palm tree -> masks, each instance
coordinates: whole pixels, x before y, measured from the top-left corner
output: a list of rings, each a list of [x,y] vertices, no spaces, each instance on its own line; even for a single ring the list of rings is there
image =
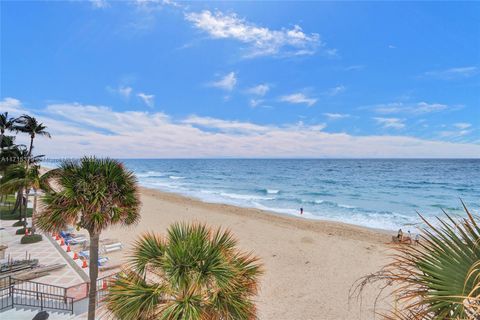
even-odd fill
[[[3,141],[5,132],[13,129],[15,120],[13,118],[9,118],[8,116],[8,112],[3,112],[5,113],[0,113],[0,143],[2,146],[1,148],[3,149]]]
[[[8,166],[3,177],[0,180],[1,184],[0,189],[0,193],[14,193],[21,189],[21,193],[20,197],[23,198],[23,191],[25,191],[25,202],[28,203],[29,191],[27,190],[33,189],[34,193],[34,197],[32,219],[32,230],[34,230],[34,222],[37,206],[37,190],[43,190],[47,191],[51,189],[45,176],[40,175],[40,166],[34,163],[28,166],[21,162],[20,163],[12,164]],[[27,206],[23,209],[25,210],[23,218],[26,225],[27,213]],[[20,213],[20,220],[22,219],[22,215]]]
[[[99,240],[102,230],[117,224],[128,226],[137,223],[140,218],[139,210],[140,204],[137,189],[137,182],[133,173],[127,171],[121,163],[115,160],[85,157],[78,161],[64,161],[59,168],[49,172],[50,178],[56,182],[58,189],[47,192],[43,198],[44,208],[37,218],[37,227],[47,232],[57,232],[65,229],[69,224],[87,230],[90,238],[89,265],[89,275],[90,279],[89,294],[88,319],[95,320],[96,296],[96,284],[98,276],[98,262]]]
[[[425,320],[436,319],[478,319],[468,317],[480,310],[480,227],[478,223],[478,218],[471,214],[465,205],[463,205],[467,218],[453,218],[445,212],[446,218],[438,218],[438,225],[433,225],[422,217],[427,227],[421,231],[423,235],[419,246],[412,246],[404,245],[396,247],[392,262],[376,273],[361,279],[356,289],[360,293],[366,284],[379,281],[386,283],[388,287],[393,287],[391,294],[395,303],[398,307],[390,313],[384,314],[385,319]]]
[[[5,182],[12,179],[24,179],[24,173],[29,171],[28,167],[32,165],[36,165],[43,159],[43,155],[28,157],[28,151],[24,145],[14,145],[6,149],[4,149],[2,153],[5,161],[0,161],[0,169],[4,172],[2,180]],[[11,214],[14,214],[17,209],[19,210],[19,222],[22,218],[22,207],[24,208],[25,220],[26,218],[27,204],[24,197],[24,191],[28,190],[27,185],[18,185],[18,189],[7,191],[10,193],[17,193],[16,202]],[[6,171],[12,166],[11,174],[7,178]],[[23,165],[24,169],[17,168],[19,165]],[[7,186],[2,189],[6,190]],[[5,194],[1,190],[0,193]]]
[[[50,133],[45,130],[47,128],[43,124],[38,122],[36,118],[28,115],[23,115],[14,121],[16,123],[12,128],[16,130],[30,135],[30,144],[28,153],[28,157],[30,157],[32,153],[33,146],[33,142],[36,136],[45,136],[49,138],[51,137]]]
[[[117,319],[166,319],[177,320],[186,319],[190,320],[211,319],[256,319],[256,310],[253,298],[257,293],[258,279],[263,272],[256,256],[241,252],[236,248],[237,242],[228,231],[214,230],[200,224],[176,224],[170,226],[166,238],[153,234],[146,234],[137,241],[134,247],[128,268],[118,275],[117,279],[112,282],[105,300],[107,308]]]

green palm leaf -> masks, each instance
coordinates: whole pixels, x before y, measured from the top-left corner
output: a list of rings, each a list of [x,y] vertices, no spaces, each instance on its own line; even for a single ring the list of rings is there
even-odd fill
[[[389,313],[384,314],[385,318],[392,319],[428,320],[432,319],[472,319],[473,309],[480,311],[478,304],[480,296],[480,229],[475,218],[462,202],[467,218],[455,218],[444,212],[445,217],[436,219],[438,223],[434,225],[421,216],[427,227],[422,230],[422,238],[419,246],[400,245],[394,248],[396,252],[393,256],[393,262],[389,264],[380,271],[362,279],[356,289],[362,290],[366,282],[385,281],[394,288],[391,294],[399,308]]]
[[[229,231],[213,230],[202,224],[175,223],[169,229],[165,238],[152,234],[145,234],[135,243],[127,270],[114,282],[106,299],[107,308],[117,319],[173,319],[177,320],[252,319],[256,318],[256,311],[253,298],[257,293],[258,277],[263,273],[257,257],[239,251],[236,247],[236,241]]]

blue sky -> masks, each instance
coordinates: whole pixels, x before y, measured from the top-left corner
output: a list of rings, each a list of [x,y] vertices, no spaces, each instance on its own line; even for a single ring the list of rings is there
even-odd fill
[[[92,154],[120,157],[480,157],[480,2],[412,2],[188,2],[152,1],[113,2],[103,1],[23,2],[1,2],[1,74],[0,111],[8,111],[13,115],[28,112],[40,118],[52,131],[54,141],[38,141],[38,151],[53,157]]]

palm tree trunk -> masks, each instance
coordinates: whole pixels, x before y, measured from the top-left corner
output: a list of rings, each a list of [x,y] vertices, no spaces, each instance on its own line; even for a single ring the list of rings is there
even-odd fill
[[[32,222],[31,233],[34,234],[35,234],[35,217],[37,210],[37,190],[35,189],[33,189],[34,191],[33,207],[32,216]]]
[[[0,151],[3,151],[3,144],[4,132],[2,129],[2,132],[0,134]]]
[[[29,192],[28,188],[25,188],[25,194],[24,217],[25,225],[27,225],[28,211],[28,204]]]
[[[29,148],[28,157],[29,159],[27,159],[29,164],[31,155],[33,147],[34,136],[31,136],[30,146]]]
[[[20,209],[19,216],[19,222],[21,219],[21,212],[22,214],[21,207],[21,189],[17,191],[17,195],[14,207],[11,213],[13,215],[17,209]]]
[[[98,267],[99,245],[99,240],[100,234],[96,234],[94,231],[89,231],[90,236],[89,261],[89,272],[90,282],[89,293],[88,316],[88,320],[95,320],[96,298],[97,289]]]

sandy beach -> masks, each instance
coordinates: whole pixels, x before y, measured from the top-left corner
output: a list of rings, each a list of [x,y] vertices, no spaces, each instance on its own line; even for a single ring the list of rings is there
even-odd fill
[[[121,240],[126,246],[126,250],[112,254],[111,258],[116,262],[120,261],[128,255],[128,250],[133,241],[144,232],[153,232],[164,233],[169,225],[176,221],[202,222],[212,226],[230,229],[236,236],[242,249],[253,252],[260,257],[264,265],[265,272],[261,282],[261,290],[258,299],[259,319],[374,319],[373,304],[378,290],[370,288],[363,297],[363,305],[354,300],[349,303],[349,289],[358,278],[377,270],[388,261],[388,248],[385,244],[390,238],[386,232],[339,223],[322,221],[315,221],[253,209],[242,208],[228,205],[207,203],[178,195],[141,188],[142,218],[139,224],[128,229],[113,228],[103,233],[101,238],[115,238]],[[384,305],[385,301],[378,303]]]

